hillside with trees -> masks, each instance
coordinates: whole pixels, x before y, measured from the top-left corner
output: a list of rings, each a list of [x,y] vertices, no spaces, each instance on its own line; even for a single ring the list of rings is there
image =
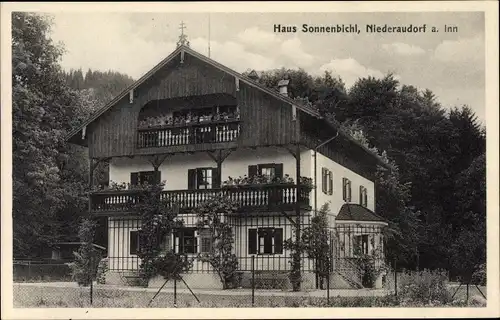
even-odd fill
[[[410,268],[443,268],[453,272],[457,267],[457,262],[469,255],[473,255],[476,262],[485,262],[485,222],[486,216],[485,193],[485,153],[486,137],[485,130],[469,106],[454,106],[450,109],[441,105],[434,94],[428,89],[422,91],[410,85],[402,84],[390,74],[380,79],[370,77],[359,79],[348,91],[340,78],[335,78],[327,71],[320,77],[313,77],[303,70],[282,69],[258,72],[259,82],[271,88],[276,88],[278,81],[285,78],[290,79],[289,94],[292,98],[308,101],[328,119],[338,124],[358,140],[388,160],[395,169],[390,173],[380,171],[376,182],[377,212],[391,221],[392,232],[389,242],[389,257],[398,259],[398,264]]]
[[[486,195],[485,129],[468,106],[442,106],[430,90],[422,91],[410,85],[402,84],[391,75],[378,79],[370,77],[360,79],[348,90],[341,79],[333,77],[329,72],[317,78],[302,70],[278,69],[259,72],[259,82],[274,89],[280,79],[286,78],[290,80],[289,90],[291,97],[307,101],[329,120],[335,122],[361,142],[380,154],[395,168],[390,172],[380,170],[377,175],[376,188],[377,199],[376,212],[391,221],[390,235],[388,239],[389,258],[408,268],[442,268],[461,273],[485,262]],[[13,18],[12,38],[13,124],[13,199],[14,257],[24,257],[40,252],[52,243],[75,236],[78,219],[87,213],[88,165],[84,150],[66,143],[63,138],[75,126],[132,82],[131,77],[110,71],[83,70],[62,71],[58,61],[63,51],[50,40],[50,22],[42,16],[25,13],[14,13]]]
[[[51,22],[47,17],[34,14],[18,12],[12,15],[12,77],[13,195],[13,233],[14,257],[35,257],[43,255],[52,244],[61,241],[77,240],[79,220],[87,213],[88,163],[85,149],[68,144],[64,140],[67,133],[120,91],[132,83],[132,79],[115,72],[89,71],[80,83],[78,72],[63,72],[59,63],[62,53],[62,48],[54,44],[50,37]]]

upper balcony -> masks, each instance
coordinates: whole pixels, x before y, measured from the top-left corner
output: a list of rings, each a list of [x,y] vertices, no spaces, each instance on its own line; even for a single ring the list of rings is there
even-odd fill
[[[189,97],[182,99],[182,103],[176,102],[172,99],[162,102],[155,106],[155,101],[151,101],[140,112],[138,125],[137,148],[155,148],[210,143],[224,143],[236,141],[240,133],[240,117],[239,110],[233,97],[221,96],[203,96]],[[174,106],[180,103],[182,108],[178,109]],[[172,108],[167,107],[172,104]]]
[[[267,212],[294,211],[298,203],[302,209],[308,210],[309,206],[309,197],[310,189],[301,186],[299,192],[297,192],[297,186],[293,184],[269,184],[267,185],[243,185],[235,187],[225,187],[214,189],[182,190],[171,190],[162,192],[162,199],[169,200],[168,203],[175,205],[179,208],[179,213],[186,213],[191,211],[202,203],[215,196],[220,195],[227,197],[237,204],[239,213],[256,212]],[[95,214],[108,215],[135,214],[135,206],[140,200],[140,191],[136,190],[121,190],[119,191],[101,191],[92,193],[90,197],[91,205],[91,211]]]

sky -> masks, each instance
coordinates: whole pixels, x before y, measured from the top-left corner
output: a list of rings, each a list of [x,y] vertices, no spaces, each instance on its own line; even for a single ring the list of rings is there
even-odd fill
[[[210,57],[215,60],[239,72],[254,69],[258,71],[284,67],[289,68],[301,68],[313,75],[321,75],[326,69],[342,79],[348,88],[359,78],[369,76],[382,77],[391,71],[402,83],[433,91],[442,105],[447,108],[467,104],[474,110],[481,122],[485,122],[485,67],[484,14],[480,12],[388,12],[352,13],[348,12],[310,13],[213,13],[200,13],[59,12],[52,13],[54,20],[51,39],[64,44],[65,50],[61,63],[64,69],[112,70],[127,74],[137,79],[148,71],[175,49],[180,32],[179,25],[183,21],[191,48],[207,56],[210,37]],[[406,26],[410,24],[417,26],[427,25],[427,33],[366,33],[366,24]],[[318,26],[334,26],[338,24],[358,24],[361,33],[300,33],[303,24]],[[274,25],[297,26],[297,33],[274,33]],[[457,26],[458,32],[444,32],[444,25]],[[440,32],[430,33],[431,25],[437,27]]]

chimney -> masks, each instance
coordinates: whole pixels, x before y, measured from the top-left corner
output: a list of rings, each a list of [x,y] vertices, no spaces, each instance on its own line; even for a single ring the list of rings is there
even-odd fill
[[[287,85],[288,87],[289,81],[290,80],[280,80],[278,84],[278,88],[281,95],[288,96]]]
[[[258,81],[258,77],[259,79],[258,75],[255,70],[253,70],[248,74],[248,78],[252,79],[254,81]]]

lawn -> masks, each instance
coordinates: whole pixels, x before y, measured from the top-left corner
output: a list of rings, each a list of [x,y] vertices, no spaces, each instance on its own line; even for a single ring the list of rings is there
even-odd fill
[[[13,289],[14,301],[14,307],[48,308],[55,307],[66,307],[77,308],[90,307],[89,288],[32,286],[14,285]],[[349,297],[331,297],[329,306],[325,297],[289,296],[262,296],[256,295],[254,307],[389,307],[399,307],[399,301],[394,296],[376,297],[365,296]],[[156,292],[141,290],[132,291],[109,288],[94,288],[92,307],[117,308],[146,308]],[[177,293],[177,307],[181,308],[192,307],[220,307],[225,308],[252,307],[252,295],[222,295],[197,293],[200,303],[189,293]],[[161,292],[153,301],[149,307],[156,308],[165,308],[174,307],[174,295],[170,292]],[[462,287],[457,295],[462,300]],[[449,288],[452,294],[457,288]],[[471,290],[471,297],[477,293]]]

